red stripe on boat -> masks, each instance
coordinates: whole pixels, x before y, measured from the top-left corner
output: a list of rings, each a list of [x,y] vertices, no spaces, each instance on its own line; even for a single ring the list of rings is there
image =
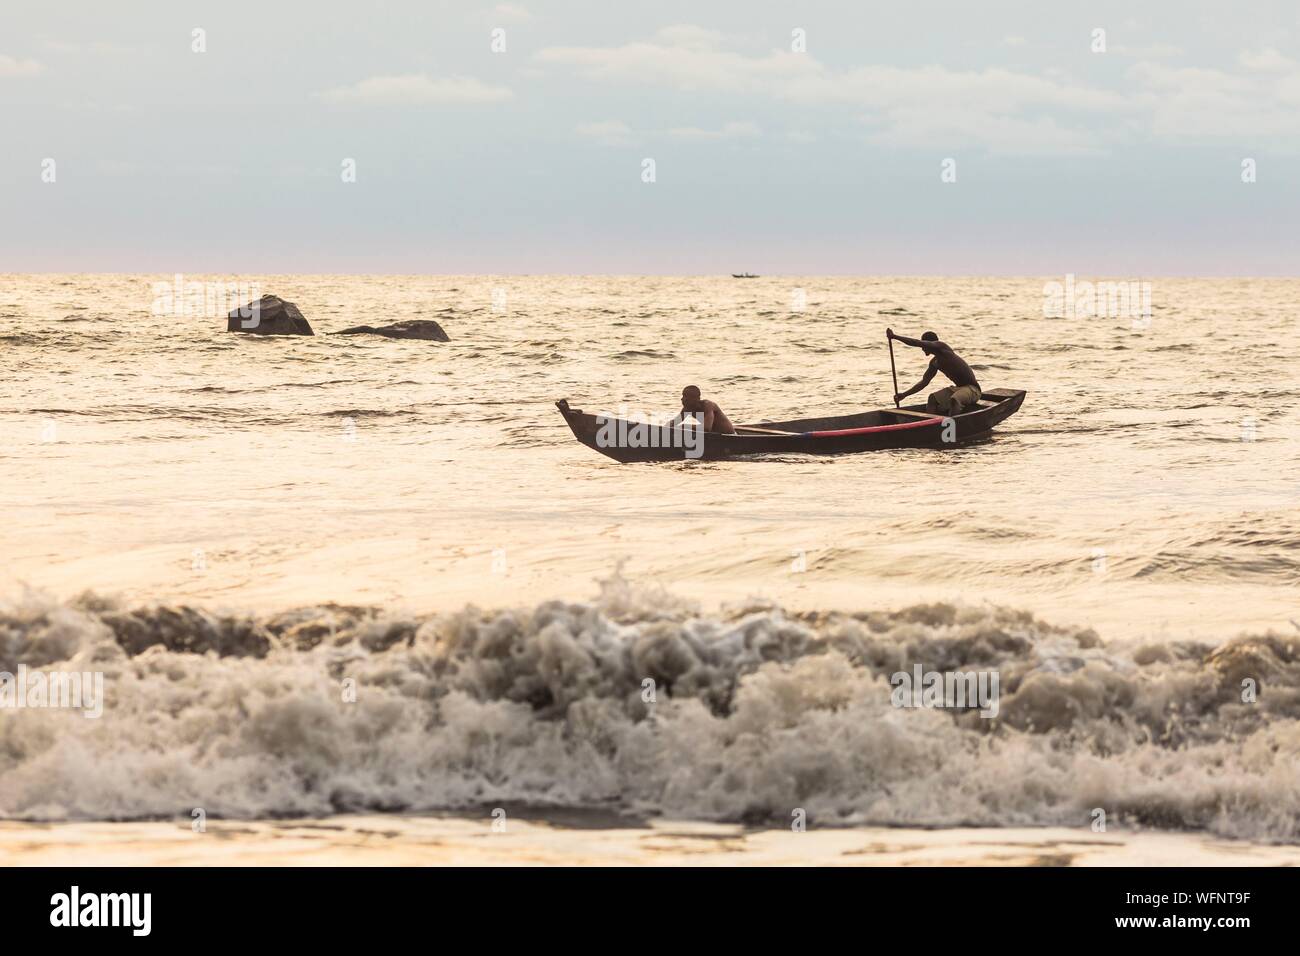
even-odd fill
[[[816,431],[802,433],[808,437],[838,437],[910,429],[932,425],[943,421],[942,417],[937,416],[933,418],[896,424],[864,427],[836,430]]]

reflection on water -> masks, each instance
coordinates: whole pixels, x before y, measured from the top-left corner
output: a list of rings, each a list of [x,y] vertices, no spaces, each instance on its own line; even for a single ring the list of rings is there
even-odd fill
[[[1294,439],[1300,384],[1293,336],[1300,281],[1153,280],[1154,320],[1138,331],[1128,319],[1043,319],[1043,280],[975,279],[229,276],[297,303],[318,332],[312,339],[229,335],[221,319],[153,315],[150,276],[15,276],[0,290],[0,332],[7,369],[0,395],[0,479],[7,520],[0,551],[6,594],[23,581],[68,596],[86,587],[143,602],[176,600],[268,610],[331,599],[435,609],[583,596],[622,559],[626,575],[713,602],[760,594],[796,607],[861,609],[936,598],[1016,604],[1114,635],[1228,636],[1248,627],[1283,626],[1300,575]],[[988,443],[951,452],[896,451],[838,458],[619,466],[576,444],[552,404],[562,396],[583,407],[673,409],[683,384],[698,383],[736,422],[849,412],[891,403],[885,325],[914,335],[933,327],[973,365],[984,386],[1027,388],[1026,405]],[[330,329],[435,317],[452,337],[449,343],[328,336]],[[922,373],[921,353],[895,347],[903,388]]]

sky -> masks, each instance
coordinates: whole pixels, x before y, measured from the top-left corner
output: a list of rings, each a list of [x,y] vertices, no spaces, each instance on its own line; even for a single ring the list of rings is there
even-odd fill
[[[784,2],[395,2],[56,2],[0,6],[0,272],[468,273],[1054,275],[1300,275],[1300,6],[1293,0],[1246,2]]]

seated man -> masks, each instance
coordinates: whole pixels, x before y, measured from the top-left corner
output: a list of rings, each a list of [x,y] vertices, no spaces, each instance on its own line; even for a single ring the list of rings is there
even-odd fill
[[[919,340],[897,335],[890,329],[886,329],[887,338],[898,341],[910,346],[921,348],[925,354],[932,356],[931,361],[920,382],[905,392],[895,395],[896,404],[925,388],[940,370],[955,384],[930,394],[927,403],[927,411],[934,414],[954,416],[975,406],[983,395],[971,367],[949,346],[939,340],[934,331],[926,331]]]
[[[684,388],[682,395],[682,412],[675,420],[680,421],[685,419],[688,415],[702,422],[705,432],[735,433],[735,429],[731,421],[714,401],[701,398],[701,390],[697,386],[691,385]]]

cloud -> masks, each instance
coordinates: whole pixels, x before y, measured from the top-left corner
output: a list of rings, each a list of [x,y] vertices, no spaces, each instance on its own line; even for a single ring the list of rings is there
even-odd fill
[[[774,51],[765,57],[753,58],[721,48],[723,37],[717,32],[689,26],[675,26],[659,31],[654,40],[613,47],[547,47],[534,55],[539,63],[571,67],[584,77],[593,80],[670,86],[685,91],[709,90],[731,92],[771,92],[782,84],[804,74],[821,72],[822,68],[808,55]]]
[[[866,107],[890,115],[920,111],[956,114],[977,113],[994,116],[1036,109],[1051,109],[1089,113],[1124,113],[1135,108],[1130,96],[1000,68],[960,71],[934,66],[905,68],[873,65],[833,74],[828,71],[803,77],[782,92],[787,97],[812,106],[819,103]]]
[[[1273,48],[1266,48],[1256,53],[1248,51],[1240,54],[1239,61],[1246,69],[1257,72],[1278,73],[1283,74],[1300,72],[1300,64],[1293,60],[1283,55]]]
[[[508,3],[499,3],[492,10],[492,19],[498,23],[520,23],[530,21],[533,17],[529,10],[520,4]]]
[[[1240,57],[1245,73],[1230,73],[1224,70],[1174,66],[1146,62],[1135,65],[1129,72],[1132,78],[1151,92],[1151,127],[1158,136],[1197,139],[1231,139],[1248,142],[1259,137],[1273,137],[1275,146],[1294,148],[1300,138],[1300,125],[1296,121],[1296,108],[1300,103],[1300,65],[1270,49],[1257,53],[1245,53]]]
[[[1184,55],[1184,50],[1180,47],[1164,43],[1154,43],[1140,46],[1122,45],[1114,45],[1109,48],[1111,53],[1138,59],[1166,59]]]
[[[43,43],[44,48],[57,54],[80,55],[92,54],[97,55],[129,55],[135,52],[134,48],[120,44],[99,40],[84,43],[75,41],[57,40],[48,40]]]
[[[31,76],[41,73],[44,68],[40,63],[32,59],[17,59],[8,55],[0,54],[0,77],[11,76]]]
[[[901,66],[874,64],[835,70],[811,56],[776,49],[754,55],[738,52],[723,33],[681,24],[664,29],[646,40],[605,47],[587,46],[545,47],[533,61],[545,67],[567,69],[591,82],[656,87],[719,97],[767,98],[773,105],[800,108],[799,126],[808,127],[818,119],[839,125],[847,114],[865,124],[869,138],[902,147],[983,148],[993,152],[1030,155],[1087,153],[1105,150],[1143,136],[1300,137],[1293,106],[1300,101],[1300,65],[1271,48],[1242,55],[1237,72],[1170,65],[1159,61],[1182,54],[1176,47],[1160,46],[1128,51],[1147,56],[1128,69],[1129,88],[1113,89],[1085,84],[1054,68],[1033,72],[996,67],[958,70],[938,65]],[[709,131],[684,129],[674,133],[708,139]]]
[[[1125,114],[1137,109],[1130,96],[1004,69],[954,71],[940,66],[903,67],[872,65],[836,72],[809,55],[775,50],[753,57],[727,48],[724,35],[696,27],[678,26],[659,31],[652,40],[611,47],[549,47],[535,55],[538,63],[568,67],[583,77],[597,82],[664,86],[684,91],[765,96],[776,102],[805,108],[804,112],[821,110],[834,121],[847,113],[863,117],[873,137],[899,145],[955,147],[973,142],[1000,151],[1078,153],[1099,148],[1083,121],[1073,124],[1049,114]],[[719,138],[743,132],[686,130],[674,131],[691,138]]]
[[[717,130],[709,130],[692,127],[681,127],[668,130],[669,135],[677,138],[699,140],[718,140],[757,136],[762,132],[757,125],[751,122],[728,122]]]
[[[1104,143],[1090,131],[1064,127],[1050,117],[1025,118],[957,112],[948,113],[907,113],[893,117],[890,122],[869,137],[873,141],[902,147],[927,146],[937,149],[951,148],[954,143],[979,142],[990,154],[1024,156],[1047,155],[1086,155],[1104,152]]]
[[[644,138],[666,136],[680,140],[717,141],[753,137],[761,134],[761,130],[756,123],[737,121],[727,122],[717,129],[707,129],[696,127],[678,127],[662,131],[635,131],[626,123],[615,119],[578,125],[577,132],[582,136],[607,146],[626,146]]]
[[[618,146],[628,145],[632,142],[633,132],[627,124],[620,121],[611,120],[578,125],[577,132],[582,136],[595,140],[603,145]]]
[[[318,94],[321,99],[334,104],[411,105],[441,103],[489,103],[510,99],[514,93],[507,87],[489,85],[473,77],[459,76],[432,78],[423,73],[372,77],[347,87],[338,88]]]
[[[675,46],[702,49],[710,49],[726,43],[726,35],[722,32],[690,24],[678,24],[662,28],[654,35],[661,41]]]

